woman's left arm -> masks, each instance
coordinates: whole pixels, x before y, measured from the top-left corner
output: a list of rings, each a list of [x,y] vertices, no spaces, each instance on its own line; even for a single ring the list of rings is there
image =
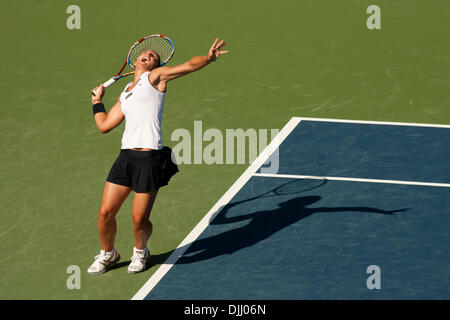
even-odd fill
[[[221,55],[229,52],[220,50],[225,46],[225,42],[223,40],[219,42],[218,37],[214,42],[209,50],[208,55],[204,56],[197,56],[192,58],[188,61],[182,64],[173,67],[165,66],[155,69],[155,72],[152,72],[150,76],[156,77],[155,79],[151,79],[152,83],[166,82],[180,77],[182,76],[201,69],[210,63],[218,59]]]

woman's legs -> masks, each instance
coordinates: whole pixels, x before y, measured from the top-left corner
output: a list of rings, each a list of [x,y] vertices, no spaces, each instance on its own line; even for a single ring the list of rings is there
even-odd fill
[[[114,242],[116,234],[116,221],[115,217],[121,206],[131,191],[131,187],[124,186],[107,182],[106,183],[104,189],[101,205],[98,215],[98,232],[102,248],[105,252],[111,251],[114,247]]]
[[[149,220],[151,211],[158,192],[158,190],[146,193],[134,193],[134,197],[132,211],[133,230],[135,238],[135,249],[145,249],[148,240],[152,234],[153,228],[152,224]]]

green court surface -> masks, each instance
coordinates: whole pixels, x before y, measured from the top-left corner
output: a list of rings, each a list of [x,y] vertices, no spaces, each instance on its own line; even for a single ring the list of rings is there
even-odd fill
[[[0,299],[130,299],[248,166],[248,164],[181,164],[179,172],[159,194],[151,215],[155,230],[150,242],[153,259],[151,268],[141,274],[129,275],[126,269],[134,242],[131,219],[132,195],[127,199],[117,217],[119,231],[115,242],[124,263],[102,276],[88,276],[86,270],[99,250],[96,220],[106,176],[119,151],[124,124],[104,136],[99,133],[93,120],[89,92],[97,84],[108,79],[118,71],[131,44],[146,34],[163,33],[175,42],[175,55],[169,65],[181,63],[196,55],[205,55],[216,37],[224,39],[230,52],[205,69],[169,84],[162,126],[164,144],[173,147],[177,142],[170,139],[172,131],[183,127],[193,132],[194,121],[201,120],[204,129],[281,129],[292,116],[445,124],[450,124],[449,76],[450,58],[450,3],[446,0],[352,0],[252,1],[233,0],[218,2],[196,0],[159,2],[139,0],[119,1],[75,1],[81,10],[81,30],[67,30],[67,8],[72,1],[22,0],[2,3],[0,12],[1,52],[1,80],[0,135],[2,143],[0,181]],[[381,30],[370,30],[366,27],[367,7],[376,3],[381,9]],[[72,265],[81,267],[81,289],[68,290],[66,269]],[[103,100],[108,110],[128,81],[121,80],[108,90]]]

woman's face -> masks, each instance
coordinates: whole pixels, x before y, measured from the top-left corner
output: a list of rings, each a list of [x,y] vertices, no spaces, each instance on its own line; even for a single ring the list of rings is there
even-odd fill
[[[159,56],[157,52],[153,50],[144,50],[138,57],[135,62],[134,64],[136,69],[143,69],[147,71],[149,71],[160,66],[160,60]]]

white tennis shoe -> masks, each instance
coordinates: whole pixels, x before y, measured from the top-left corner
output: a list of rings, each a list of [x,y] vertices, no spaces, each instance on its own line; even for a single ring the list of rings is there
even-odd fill
[[[148,249],[146,247],[142,250],[138,250],[140,249],[133,248],[133,255],[131,258],[131,262],[128,268],[128,273],[134,274],[145,270],[148,262],[150,258],[150,253]]]
[[[120,260],[120,256],[116,249],[114,247],[111,254],[109,254],[103,250],[100,250],[100,254],[96,255],[94,258],[94,263],[89,267],[87,271],[89,275],[90,274],[95,275],[105,273],[108,269],[114,265]]]

